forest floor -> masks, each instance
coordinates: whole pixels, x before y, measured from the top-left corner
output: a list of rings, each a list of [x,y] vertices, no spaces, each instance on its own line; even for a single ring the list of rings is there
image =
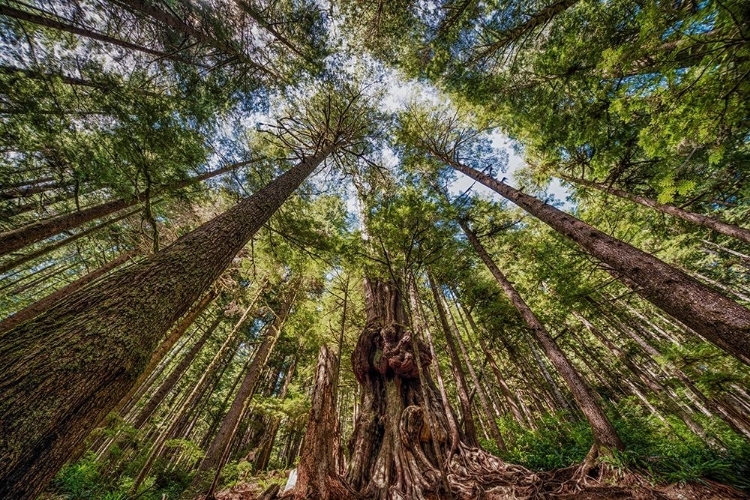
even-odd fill
[[[735,499],[750,499],[750,495],[734,488],[708,480],[695,483],[653,484],[647,486],[643,476],[631,475],[631,480],[623,481],[616,485],[603,482],[590,481],[580,487],[577,491],[558,495],[554,495],[547,493],[541,493],[534,498],[550,498],[566,500],[590,500],[623,499],[644,500],[649,499],[672,500],[712,500]],[[269,484],[281,484],[282,490],[290,471],[272,471],[261,479],[242,482],[230,488],[216,494],[216,500],[259,500]],[[505,497],[492,496],[491,498],[499,500]],[[639,477],[639,480],[632,480],[633,477]],[[514,496],[506,498],[519,499]]]

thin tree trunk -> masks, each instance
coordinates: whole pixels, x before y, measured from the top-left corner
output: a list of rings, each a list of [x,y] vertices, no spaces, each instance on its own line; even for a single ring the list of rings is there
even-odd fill
[[[486,344],[470,312],[464,308],[464,312],[470,326],[479,342],[480,346],[500,388],[501,392],[507,403],[516,421],[522,426],[526,426],[526,421],[518,406],[516,399],[510,390],[490,350]]]
[[[497,40],[482,48],[479,55],[482,60],[490,57],[500,50],[509,45],[517,42],[524,36],[530,33],[535,29],[548,23],[555,17],[569,8],[578,3],[578,0],[559,0],[531,15],[528,20],[512,28],[501,33]]]
[[[582,185],[596,189],[639,204],[703,227],[705,227],[717,232],[750,244],[750,230],[734,225],[723,222],[715,218],[708,216],[687,211],[681,208],[670,205],[662,204],[654,200],[622,190],[584,179],[575,178],[562,174],[558,174],[561,178],[569,182]]]
[[[39,201],[32,201],[21,204],[11,205],[4,209],[0,210],[0,215],[8,218],[42,208],[42,209],[47,208],[56,203],[76,197],[76,193],[71,191],[64,191],[46,199],[46,202],[44,194]]]
[[[85,223],[117,212],[121,210],[137,204],[144,197],[142,193],[130,199],[123,198],[114,200],[82,210],[32,223],[0,234],[0,256],[4,255],[67,230],[73,229]],[[184,180],[176,182],[157,190],[155,194],[173,192],[177,190],[231,171],[250,162],[240,162]]]
[[[195,477],[188,491],[189,493],[198,493],[203,481],[208,477],[207,472],[212,471],[211,478],[220,474],[224,464],[222,460],[231,444],[239,421],[254,393],[261,373],[280,336],[289,313],[300,290],[301,284],[299,279],[295,277],[289,285],[290,289],[286,292],[281,308],[270,325],[260,346],[257,350],[230,408],[198,468],[199,472]]]
[[[447,317],[445,301],[442,291],[439,289],[432,276],[428,274],[429,283],[431,288],[438,315],[446,340],[446,344],[456,382],[457,391],[462,413],[465,438],[466,443],[470,446],[475,447],[479,447],[469,394],[468,388],[462,366],[457,352],[454,337],[458,333],[453,331]]]
[[[180,434],[184,428],[189,417],[188,412],[196,406],[208,389],[211,377],[219,366],[222,366],[222,374],[231,358],[227,360],[227,354],[234,345],[241,333],[241,328],[255,307],[254,300],[245,310],[201,375],[197,383],[185,398],[182,406],[184,410],[178,417],[172,420],[168,428],[161,432],[154,443],[147,459],[131,487],[131,492],[136,492],[147,476],[155,460],[162,452],[165,442],[172,437]]]
[[[0,5],[0,15],[6,16],[16,19],[74,34],[95,40],[107,43],[123,48],[156,56],[161,59],[165,59],[190,65],[199,66],[201,65],[181,57],[174,54],[148,48],[87,29],[78,27],[65,22],[18,9],[5,5]]]
[[[451,309],[448,307],[447,309],[459,348],[466,364],[471,379],[476,389],[480,402],[481,407],[485,414],[489,431],[499,450],[503,451],[507,451],[506,446],[499,429],[497,425],[496,416],[493,412],[483,388],[471,362],[469,355],[461,337],[461,333],[458,329]]]
[[[37,194],[52,190],[71,186],[76,182],[72,181],[66,181],[64,182],[59,182],[39,184],[34,184],[12,188],[10,188],[0,192],[0,200],[9,200],[27,198]]]
[[[0,408],[0,419],[8,424],[4,430],[5,439],[0,444],[0,497],[23,499],[35,498],[98,422],[129,391],[148,362],[161,337],[213,283],[229,265],[235,256],[296,189],[335,148],[327,144],[322,150],[299,163],[256,193],[142,262],[111,275],[92,286],[75,293],[50,310],[6,333],[0,351],[0,390],[4,395]]]
[[[121,400],[118,404],[115,409],[124,413],[130,410],[130,405],[136,403],[140,397],[150,384],[157,367],[178,341],[218,295],[218,290],[214,288],[206,293],[204,297],[187,312],[184,316],[172,329],[168,336],[163,340],[159,346],[153,353],[147,365],[129,391]],[[138,393],[137,397],[133,396]]]
[[[265,470],[268,466],[272,450],[281,421],[279,417],[275,416],[271,418],[271,422],[266,432],[267,436],[264,445],[258,458],[255,463],[254,470],[258,471]],[[289,385],[294,373],[296,365],[296,360],[292,359],[290,366],[287,370],[282,388],[277,398],[281,401],[285,400],[288,390]]]
[[[579,407],[588,421],[593,431],[595,452],[607,454],[613,450],[623,450],[624,446],[617,433],[598,403],[591,389],[575,369],[551,336],[512,285],[491,258],[477,237],[464,222],[459,222],[475,250],[525,321],[530,330],[570,389]]]
[[[694,329],[701,335],[746,364],[750,364],[750,311],[655,257],[604,233],[566,213],[487,175],[444,156],[439,157],[457,170],[478,181],[519,206],[573,241],[611,268],[607,271],[649,301],[666,312]]]
[[[182,358],[155,392],[152,394],[147,402],[132,422],[133,427],[140,429],[146,422],[152,414],[185,373],[195,358],[224,318],[221,311],[218,316],[196,341]]]
[[[548,387],[554,403],[553,408],[558,411],[564,411],[570,414],[568,416],[573,416],[571,412],[574,410],[569,403],[567,398],[563,395],[557,382],[548,369],[547,365],[542,358],[537,347],[526,334],[524,337],[528,344],[531,353],[537,367]]]
[[[51,272],[37,276],[40,272],[34,271],[24,276],[24,279],[30,277],[38,276],[36,278],[27,283],[18,285],[17,287],[7,292],[7,296],[13,296],[17,297],[29,290],[52,279],[53,278],[75,267],[79,262],[73,262],[73,263],[63,266]],[[5,287],[1,287],[4,289],[17,284],[20,280],[15,283],[10,283]],[[46,287],[41,289],[42,292],[47,288],[54,285],[48,285]],[[45,271],[49,268],[45,268],[41,271]]]
[[[273,77],[281,79],[281,77],[269,69],[257,63],[241,50],[233,46],[231,42],[220,40],[201,29],[195,28],[178,17],[148,4],[140,0],[115,0],[115,2],[123,6],[130,11],[137,12],[144,14],[152,18],[159,24],[168,26],[173,29],[192,37],[196,40],[220,51],[248,65]]]
[[[100,223],[95,226],[78,232],[67,238],[53,242],[40,248],[37,250],[12,260],[8,260],[4,264],[0,265],[0,273],[4,273],[21,265],[43,256],[91,234],[95,233],[101,229],[132,216],[139,212],[139,209],[134,209],[106,221]]]

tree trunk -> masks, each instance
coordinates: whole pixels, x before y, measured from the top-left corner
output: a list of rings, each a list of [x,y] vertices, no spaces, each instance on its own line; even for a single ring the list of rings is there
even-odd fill
[[[224,419],[218,431],[199,466],[199,472],[194,479],[189,492],[196,492],[201,489],[202,483],[207,477],[212,478],[220,473],[223,466],[222,460],[231,444],[241,416],[245,410],[255,391],[259,377],[282,332],[283,326],[293,305],[301,286],[300,280],[296,277],[289,285],[289,289],[286,293],[281,308],[270,325],[261,344],[257,350],[231,406]],[[211,498],[211,491],[207,497]]]
[[[27,198],[37,194],[52,190],[72,186],[76,181],[66,181],[64,182],[43,183],[41,184],[29,183],[30,185],[16,187],[11,189],[0,191],[0,200],[9,200]],[[55,179],[46,179],[46,181],[51,181]]]
[[[178,341],[218,295],[218,290],[214,288],[208,291],[203,298],[188,311],[178,323],[174,326],[169,334],[161,343],[153,353],[147,365],[129,391],[120,401],[114,409],[121,412],[123,416],[130,410],[131,405],[136,404],[150,384],[157,367]],[[165,365],[162,370],[167,367]]]
[[[255,300],[253,300],[243,313],[213,357],[192,390],[187,394],[182,405],[183,411],[171,423],[167,429],[162,431],[156,439],[146,461],[131,487],[131,492],[135,493],[147,476],[156,458],[160,455],[167,440],[178,435],[182,434],[189,421],[189,415],[208,390],[212,378],[218,367],[222,368],[218,377],[214,377],[218,383],[224,370],[234,356],[226,356],[236,344],[241,332],[241,328],[255,307]]]
[[[159,23],[192,37],[196,40],[220,51],[258,70],[276,78],[281,78],[275,72],[257,63],[242,50],[234,46],[229,42],[217,39],[202,29],[196,28],[185,22],[177,16],[150,5],[140,0],[115,0],[118,4],[122,5],[127,9],[134,12],[139,12],[150,17]],[[209,26],[209,32],[212,30]]]
[[[279,417],[271,417],[271,423],[267,431],[267,436],[259,456],[255,462],[254,470],[257,471],[265,470],[268,466],[272,450],[281,421]],[[284,383],[278,398],[281,402],[285,399],[287,394],[289,385],[294,373],[296,365],[296,360],[292,359],[291,363],[286,372]]]
[[[487,175],[444,156],[439,156],[450,166],[492,189],[575,242],[592,255],[609,266],[608,272],[649,301],[666,312],[694,329],[701,335],[746,364],[750,364],[750,311],[655,257],[596,229],[582,221]]]
[[[32,201],[21,204],[13,204],[0,210],[0,216],[7,218],[29,212],[35,210],[48,208],[54,204],[63,201],[76,197],[76,193],[73,191],[64,191],[46,199],[43,194],[39,201]]]
[[[295,488],[286,496],[315,500],[345,499],[353,497],[337,475],[337,459],[338,449],[332,436],[336,435],[338,419],[335,400],[335,379],[339,362],[334,353],[329,350],[324,344],[320,349],[315,374],[311,408],[305,436],[302,444],[300,460],[297,469],[297,482]]]
[[[470,242],[482,260],[491,272],[514,306],[523,318],[530,330],[566,383],[581,410],[592,428],[594,439],[594,446],[598,453],[610,453],[614,450],[623,450],[624,446],[617,433],[598,403],[590,388],[573,366],[548,332],[491,258],[477,237],[464,222],[459,222]]]
[[[561,178],[567,181],[575,184],[579,184],[596,189],[656,210],[663,213],[673,216],[697,225],[704,227],[747,243],[750,243],[750,230],[734,225],[723,222],[712,217],[687,211],[681,208],[670,205],[662,204],[648,198],[622,190],[584,179],[570,177],[566,175],[560,174]]]
[[[36,222],[0,234],[0,256],[4,255],[36,242],[77,227],[85,223],[114,213],[137,204],[143,197],[143,192],[130,199],[123,198],[114,200],[82,210]],[[157,190],[154,194],[173,192],[177,190],[214,177],[233,170],[250,162],[242,162],[234,164],[184,180],[176,182]]]
[[[511,44],[517,42],[524,36],[541,26],[546,25],[555,17],[580,1],[578,0],[559,0],[531,15],[528,20],[508,30],[501,32],[497,40],[482,48],[480,55],[481,59],[485,59],[490,57],[498,51]]]
[[[53,251],[63,247],[82,238],[90,235],[110,225],[132,216],[138,213],[139,209],[136,208],[106,221],[100,223],[90,228],[78,232],[67,238],[53,242],[25,255],[20,256],[15,259],[7,261],[0,265],[0,273],[4,273],[21,265],[43,256]]]
[[[427,402],[436,430],[431,430],[424,425],[422,393],[417,362],[424,368],[429,365],[432,359],[425,346],[419,342],[419,359],[415,360],[409,331],[404,327],[407,323],[400,290],[395,283],[365,279],[365,289],[367,320],[352,357],[354,373],[362,387],[361,407],[350,443],[351,460],[347,479],[352,488],[364,495],[377,499],[400,498],[419,498],[423,491],[440,491],[442,482],[432,446],[424,446],[432,439],[437,439],[441,447],[445,445],[448,437],[446,418],[441,405],[436,407],[436,397]]]
[[[461,410],[463,422],[465,440],[468,445],[474,447],[479,447],[469,394],[462,366],[457,351],[454,337],[459,334],[452,329],[447,319],[446,306],[444,296],[432,277],[428,274],[430,286],[436,306],[437,313],[446,339],[446,345],[451,361],[451,366],[454,374]]]
[[[0,497],[24,499],[35,498],[98,422],[130,389],[147,363],[160,338],[214,282],[248,241],[334,148],[326,145],[323,150],[299,163],[261,190],[142,262],[111,275],[92,286],[79,291],[48,311],[6,333],[0,351],[0,390],[4,395],[0,408],[0,420],[7,422],[0,448]]]
[[[470,326],[479,342],[480,346],[500,388],[501,392],[518,424],[522,426],[526,426],[526,420],[520,409],[516,400],[505,380],[491,352],[478,329],[470,312],[464,308],[465,315],[468,321]]]
[[[58,303],[66,297],[90,284],[100,277],[106,274],[137,255],[137,251],[133,250],[122,254],[108,263],[61,288],[49,295],[19,311],[4,320],[0,324],[0,335],[14,328],[25,321],[33,318]]]
[[[448,314],[450,318],[453,331],[464,360],[471,379],[477,391],[482,409],[486,417],[490,435],[495,442],[499,450],[506,451],[505,443],[501,435],[496,419],[496,415],[492,410],[485,392],[475,371],[465,345],[461,337],[461,334],[457,327],[453,313],[449,307],[447,307]]]

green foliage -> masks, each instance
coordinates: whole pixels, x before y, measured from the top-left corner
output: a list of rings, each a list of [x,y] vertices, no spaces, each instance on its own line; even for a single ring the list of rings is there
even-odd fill
[[[689,432],[682,422],[676,419],[670,419],[671,430],[657,420],[646,415],[635,403],[626,400],[614,407],[609,415],[619,435],[626,445],[626,450],[605,459],[617,468],[630,467],[648,474],[657,482],[666,483],[698,482],[704,478],[750,490],[750,443],[714,422],[713,429],[727,445],[725,450],[711,448]],[[565,413],[546,414],[539,422],[538,431],[520,428],[512,419],[506,417],[499,421],[503,435],[508,437],[508,452],[498,454],[506,461],[523,465],[533,470],[541,471],[570,466],[581,462],[588,452],[593,441],[588,424],[584,421],[569,422]],[[484,441],[484,445],[494,452],[493,443]]]
[[[119,456],[113,456],[108,460],[97,461],[94,452],[88,452],[78,460],[67,465],[57,474],[50,487],[50,491],[67,500],[125,500],[133,496],[129,493],[134,478],[126,474],[120,477],[112,476],[110,468],[113,462],[119,461]],[[141,488],[138,498],[149,500],[177,499],[181,493],[189,484],[192,477],[190,473],[179,469],[168,469],[165,462],[157,462],[153,474]],[[138,473],[137,467],[129,473]],[[142,465],[140,459],[137,464]]]

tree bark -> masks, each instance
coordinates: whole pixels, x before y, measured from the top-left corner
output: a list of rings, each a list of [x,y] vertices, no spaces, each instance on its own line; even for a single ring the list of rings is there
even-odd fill
[[[211,289],[201,300],[190,309],[178,323],[174,326],[169,334],[161,343],[152,354],[148,363],[130,390],[121,400],[118,404],[115,409],[118,410],[124,409],[127,403],[136,403],[138,399],[132,398],[140,388],[145,390],[146,379],[150,378],[154,371],[167,354],[208,306],[218,295],[217,289]]]
[[[215,281],[249,240],[334,148],[327,144],[322,150],[293,167],[261,190],[142,262],[111,275],[92,286],[79,291],[48,311],[6,333],[0,351],[0,390],[4,395],[0,408],[0,420],[6,423],[0,447],[0,497],[24,499],[35,498],[98,422],[128,392],[146,365],[161,336]]]
[[[286,496],[315,500],[326,500],[351,498],[351,494],[342,483],[337,473],[337,458],[338,450],[332,437],[336,434],[338,423],[335,396],[336,374],[339,362],[334,353],[323,344],[320,349],[315,373],[312,403],[305,435],[302,445],[300,459],[297,469],[297,482],[294,489]]]
[[[746,243],[750,243],[750,230],[734,225],[723,222],[712,217],[687,211],[681,208],[670,205],[660,203],[654,200],[622,190],[584,179],[575,178],[560,173],[561,178],[571,183],[578,184],[596,189],[653,209],[658,211],[681,219],[699,226],[705,227],[717,232],[731,237],[737,239]]]
[[[592,255],[609,266],[608,272],[653,304],[692,328],[704,337],[746,364],[750,364],[750,311],[655,257],[596,229],[586,223],[483,173],[445,156],[438,156],[452,167],[483,184],[522,208],[579,245]]]
[[[0,191],[0,200],[9,200],[27,198],[37,194],[55,189],[72,186],[76,181],[66,181],[64,182],[58,182],[37,184],[29,183],[32,185],[21,186]],[[55,179],[44,179],[48,181]]]
[[[121,265],[137,256],[138,252],[134,250],[122,254],[108,263],[61,288],[49,295],[19,311],[0,322],[0,335],[14,328],[25,321],[31,319],[40,314],[73,293],[83,288]]]
[[[98,231],[114,223],[121,221],[138,213],[140,209],[133,209],[113,218],[98,224],[90,228],[78,232],[67,238],[53,242],[38,249],[32,252],[7,261],[0,266],[0,273],[4,273],[21,265],[43,256],[51,252]]]
[[[576,370],[548,332],[491,258],[477,236],[471,230],[465,222],[460,222],[461,227],[480,258],[488,268],[526,323],[530,330],[566,383],[581,410],[592,428],[595,443],[598,453],[609,453],[614,450],[623,450],[624,446],[617,433],[598,403],[593,393],[588,385]]]
[[[144,197],[142,193],[130,199],[123,198],[114,200],[82,210],[36,222],[0,234],[0,256],[4,255],[67,230],[73,229],[85,223],[114,213],[137,204]],[[217,176],[249,163],[250,162],[240,162],[184,180],[176,182],[157,190],[154,194],[173,192],[177,190]]]

